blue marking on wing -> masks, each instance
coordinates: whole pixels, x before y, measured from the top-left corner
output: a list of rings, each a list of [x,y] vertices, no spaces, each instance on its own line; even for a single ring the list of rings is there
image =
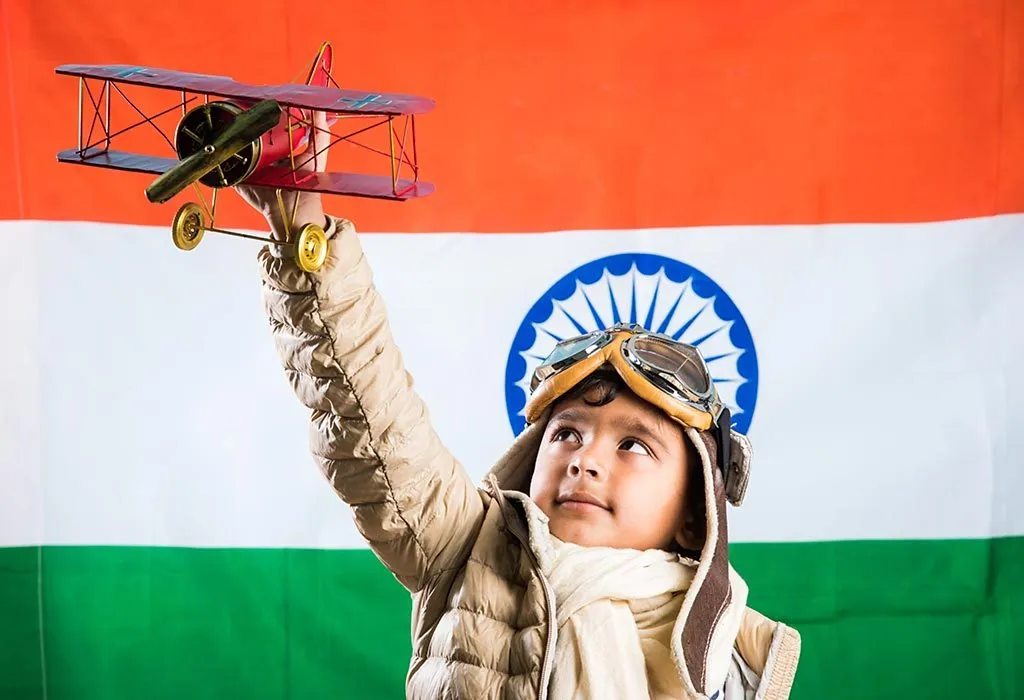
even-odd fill
[[[391,104],[392,100],[382,100],[383,95],[378,94],[368,95],[359,99],[348,97],[342,97],[338,99],[338,102],[352,103],[349,106],[350,109],[357,110],[372,104],[377,104],[384,105]]]
[[[115,78],[127,78],[136,75],[141,75],[145,77],[158,77],[157,73],[150,72],[147,68],[138,66],[132,66],[119,71],[112,76]]]

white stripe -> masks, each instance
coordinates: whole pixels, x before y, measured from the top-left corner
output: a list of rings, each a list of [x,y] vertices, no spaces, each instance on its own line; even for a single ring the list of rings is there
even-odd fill
[[[0,545],[39,542],[43,536],[43,487],[41,414],[44,400],[41,367],[38,361],[40,302],[38,290],[39,261],[35,258],[39,246],[29,237],[39,227],[23,223],[0,221],[0,374]]]
[[[748,501],[730,512],[733,541],[978,537],[1024,533],[1022,455],[1024,316],[1024,216],[931,224],[573,232],[538,235],[364,235],[363,242],[388,305],[395,334],[440,433],[477,480],[512,439],[504,403],[504,367],[513,336],[530,306],[549,285],[580,264],[611,253],[642,251],[678,258],[708,274],[729,293],[753,331],[761,371],[758,399],[751,432],[755,455]],[[255,243],[208,234],[197,250],[186,254],[173,249],[167,228],[0,221],[3,266],[0,457],[0,544],[100,544],[335,547],[363,546],[344,505],[338,502],[307,454],[306,417],[280,371],[260,305]]]

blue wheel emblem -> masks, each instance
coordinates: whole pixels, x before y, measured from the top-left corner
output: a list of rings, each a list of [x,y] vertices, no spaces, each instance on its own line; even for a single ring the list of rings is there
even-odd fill
[[[654,254],[626,253],[602,258],[585,264],[566,275],[543,293],[526,315],[513,340],[506,363],[505,380],[506,407],[512,430],[517,436],[525,426],[523,411],[533,371],[560,340],[623,322],[637,323],[650,330],[665,333],[699,348],[707,363],[719,393],[732,412],[733,429],[745,434],[750,426],[757,398],[758,366],[752,335],[741,313],[725,291],[703,272],[678,260]]]

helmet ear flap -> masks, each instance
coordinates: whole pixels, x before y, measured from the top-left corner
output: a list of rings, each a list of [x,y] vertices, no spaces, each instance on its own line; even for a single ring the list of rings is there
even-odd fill
[[[714,439],[709,432],[694,432],[690,429],[684,429],[684,441],[688,471],[683,522],[675,537],[675,541],[683,555],[695,559],[699,558],[707,536],[707,513],[704,466],[701,454],[694,440],[700,440],[707,451],[715,449],[712,443]]]

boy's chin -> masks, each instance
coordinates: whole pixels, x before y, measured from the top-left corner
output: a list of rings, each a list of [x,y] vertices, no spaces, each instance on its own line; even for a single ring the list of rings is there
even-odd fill
[[[553,518],[548,521],[551,534],[561,541],[583,547],[605,547],[621,549],[634,549],[638,550],[657,549],[676,553],[676,546],[671,542],[661,545],[644,542],[638,542],[623,533],[616,532],[614,528],[608,528],[590,523]]]
[[[562,541],[584,547],[616,547],[623,546],[616,542],[616,538],[611,533],[605,532],[603,528],[596,527],[578,522],[563,522],[552,520],[550,524],[551,534]]]

